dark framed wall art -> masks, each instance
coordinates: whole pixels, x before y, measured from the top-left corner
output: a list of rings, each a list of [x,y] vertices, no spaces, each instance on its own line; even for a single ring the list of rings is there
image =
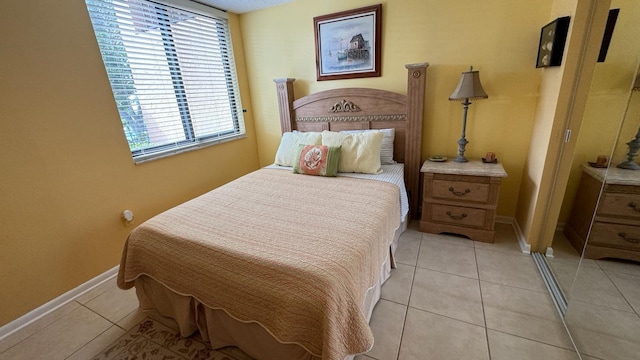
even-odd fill
[[[317,77],[317,81],[326,80],[381,76],[380,67],[380,49],[382,4],[375,5],[326,15],[314,17],[314,25]]]
[[[569,27],[570,17],[560,17],[541,28],[540,42],[538,49],[536,68],[555,66],[560,66],[562,62],[562,59]]]
[[[610,9],[609,12],[604,34],[597,62],[604,62],[612,39],[613,33],[617,19],[620,11],[619,7],[615,9]]]

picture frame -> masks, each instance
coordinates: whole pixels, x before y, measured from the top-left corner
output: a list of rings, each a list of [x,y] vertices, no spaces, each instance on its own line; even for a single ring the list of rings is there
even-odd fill
[[[610,9],[609,12],[604,34],[597,62],[604,62],[606,58],[608,51],[612,38],[613,33],[617,19],[620,11],[619,7],[614,9]]]
[[[542,27],[540,35],[536,68],[557,66],[561,66],[568,30],[569,28],[570,16],[557,18],[557,19]]]
[[[317,77],[317,81],[370,77],[381,77],[380,64],[381,55],[380,51],[382,4],[370,6],[314,17],[314,27]]]

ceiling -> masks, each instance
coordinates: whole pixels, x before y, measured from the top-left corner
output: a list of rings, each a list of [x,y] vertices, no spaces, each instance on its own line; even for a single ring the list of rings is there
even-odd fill
[[[246,13],[252,11],[274,6],[289,2],[294,0],[196,0],[199,2],[215,7],[219,9],[238,14]]]

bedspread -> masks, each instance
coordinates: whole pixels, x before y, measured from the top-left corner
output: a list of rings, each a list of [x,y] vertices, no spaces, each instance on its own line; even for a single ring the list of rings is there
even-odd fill
[[[397,186],[379,181],[341,177],[329,178],[294,174],[274,169],[261,169],[156,216],[134,229],[125,243],[118,278],[118,287],[131,288],[135,279],[142,275],[148,275],[177,293],[192,296],[210,308],[223,310],[239,321],[259,323],[281,342],[299,344],[312,354],[327,359],[343,359],[346,355],[367,352],[373,344],[373,337],[361,308],[366,290],[375,285],[381,267],[389,252],[389,244],[400,221],[399,191]]]

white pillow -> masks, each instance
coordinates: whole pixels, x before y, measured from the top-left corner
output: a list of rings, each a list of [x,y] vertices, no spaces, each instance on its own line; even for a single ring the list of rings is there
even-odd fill
[[[377,174],[382,173],[380,159],[380,152],[383,135],[381,131],[373,131],[351,134],[342,132],[322,131],[322,144],[329,146],[342,146],[341,155],[339,161],[338,172],[345,172]]]
[[[282,137],[280,144],[275,156],[274,164],[282,166],[294,166],[296,157],[299,153],[299,145],[322,145],[322,134],[319,132],[302,132],[294,131],[292,132],[285,132]]]
[[[373,129],[369,130],[346,130],[340,132],[347,133],[358,133],[374,131],[382,131],[383,135],[380,156],[381,164],[385,165],[392,164],[396,164],[396,161],[394,161],[394,148],[395,128],[390,128],[388,129],[381,129],[377,130]]]

